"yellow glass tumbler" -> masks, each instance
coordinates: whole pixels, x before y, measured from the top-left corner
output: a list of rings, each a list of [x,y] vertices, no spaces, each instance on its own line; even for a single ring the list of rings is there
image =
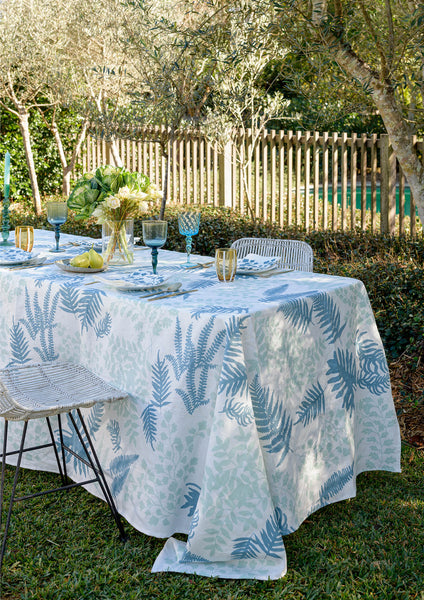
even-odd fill
[[[222,248],[216,250],[215,255],[215,263],[216,271],[219,281],[225,282],[229,282],[233,281],[236,273],[237,263],[237,254],[235,249],[231,248]]]
[[[31,226],[17,226],[15,229],[15,245],[16,247],[26,251],[31,252],[34,242],[34,228]]]

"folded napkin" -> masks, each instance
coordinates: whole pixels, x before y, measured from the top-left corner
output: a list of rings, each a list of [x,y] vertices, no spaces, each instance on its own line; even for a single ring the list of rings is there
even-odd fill
[[[277,267],[281,261],[280,257],[259,256],[252,253],[242,258],[237,260],[237,273],[250,273],[261,272],[273,269]]]

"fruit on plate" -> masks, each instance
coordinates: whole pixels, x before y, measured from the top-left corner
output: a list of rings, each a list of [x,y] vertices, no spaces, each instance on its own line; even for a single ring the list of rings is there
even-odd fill
[[[85,252],[82,254],[78,255],[71,259],[69,264],[74,267],[83,268],[87,268],[91,265],[90,264],[89,252]]]
[[[95,268],[97,269],[102,267],[104,262],[102,256],[94,250],[93,246],[89,251],[88,253],[89,259],[89,267],[91,268]]]

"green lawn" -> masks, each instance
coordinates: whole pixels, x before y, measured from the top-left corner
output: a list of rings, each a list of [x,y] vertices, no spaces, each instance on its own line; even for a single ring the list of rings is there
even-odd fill
[[[105,503],[81,489],[53,496],[47,496],[16,505],[3,570],[2,599],[72,600],[192,599],[212,600],[277,599],[413,599],[424,600],[424,452],[404,446],[402,452],[402,474],[380,472],[362,473],[357,480],[357,497],[324,508],[309,517],[297,531],[285,538],[289,572],[282,580],[266,582],[247,580],[223,580],[171,573],[150,574],[151,567],[165,541],[144,535],[126,524],[130,541],[121,544]],[[24,470],[21,479],[22,486],[38,489],[43,485],[55,485],[56,475]],[[10,486],[13,468],[7,467],[7,481]]]

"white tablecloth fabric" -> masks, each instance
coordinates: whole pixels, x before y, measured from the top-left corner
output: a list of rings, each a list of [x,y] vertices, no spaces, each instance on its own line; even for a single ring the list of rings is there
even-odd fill
[[[277,579],[287,570],[283,536],[297,529],[309,514],[328,504],[355,496],[357,474],[369,470],[400,471],[400,435],[391,394],[387,364],[365,288],[358,280],[297,271],[268,278],[237,276],[233,284],[218,283],[214,269],[184,270],[185,255],[159,250],[159,271],[184,284],[182,289],[198,288],[194,294],[151,302],[134,293],[120,292],[101,283],[86,285],[97,277],[62,272],[56,265],[17,271],[0,268],[0,367],[38,361],[70,361],[84,365],[130,394],[128,401],[94,407],[86,412],[90,432],[93,436],[120,513],[137,529],[151,536],[166,538],[177,532],[189,534],[186,543],[170,538],[153,566],[153,572],[167,570],[230,578]],[[39,452],[25,459],[24,467],[55,471],[54,457]],[[28,443],[47,434],[42,420],[30,423]],[[150,269],[150,251],[136,250],[136,267]],[[36,232],[36,243],[43,251],[42,243],[53,245],[53,232]],[[67,467],[75,480],[81,476],[71,458]],[[67,429],[68,442],[77,449],[78,442]],[[105,278],[117,277],[118,267],[105,272]],[[11,426],[18,439],[19,423]],[[62,235],[61,243],[74,238]]]

